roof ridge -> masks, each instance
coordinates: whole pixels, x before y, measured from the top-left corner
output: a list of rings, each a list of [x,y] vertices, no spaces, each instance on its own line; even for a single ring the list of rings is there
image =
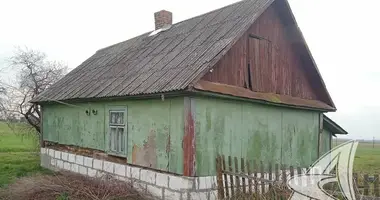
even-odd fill
[[[185,19],[181,21],[177,22],[173,24],[172,23],[172,28],[173,27],[181,23],[183,23],[187,21],[192,20],[205,15],[210,14],[212,13],[228,7],[234,6],[234,5],[242,3],[246,1],[256,1],[254,0],[240,0],[236,2],[231,4],[226,5],[222,7],[218,8],[215,9],[202,14],[200,14],[196,16],[190,17],[192,18]],[[96,52],[110,48],[120,44],[127,41],[140,37],[144,35],[152,32],[152,29],[151,31],[143,32],[145,33],[136,36],[111,45],[97,50]]]

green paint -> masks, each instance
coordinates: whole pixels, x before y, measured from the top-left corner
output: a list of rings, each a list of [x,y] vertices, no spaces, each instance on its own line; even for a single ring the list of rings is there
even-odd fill
[[[331,150],[331,145],[332,139],[331,141],[332,136],[331,132],[325,129],[324,128],[322,133],[320,142],[321,148],[320,156],[324,155],[326,153]]]
[[[74,107],[60,104],[54,104],[44,105],[43,116],[43,126],[44,140],[58,142],[61,144],[73,145],[105,151],[108,149],[107,137],[108,129],[109,108],[121,106],[127,108],[127,123],[126,127],[127,133],[126,152],[123,156],[127,157],[128,162],[132,163],[132,153],[134,145],[142,149],[149,144],[149,137],[154,138],[153,145],[156,148],[153,149],[154,155],[150,156],[148,164],[153,164],[156,168],[176,173],[183,173],[183,162],[182,139],[184,130],[183,97],[164,99],[164,102],[160,99],[142,100],[114,101],[110,101],[86,103],[76,103]],[[97,110],[97,116],[91,113],[89,117],[85,112],[86,109],[93,110]]]
[[[306,167],[316,160],[318,155],[318,121],[319,113],[313,111],[293,109],[264,105],[248,102],[195,97],[196,113],[196,161],[197,175],[202,176],[215,174],[215,156],[219,154],[252,160],[297,166]]]

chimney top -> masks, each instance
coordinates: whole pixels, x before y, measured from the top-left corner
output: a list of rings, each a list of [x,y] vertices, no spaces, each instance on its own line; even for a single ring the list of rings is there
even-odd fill
[[[172,25],[172,13],[168,11],[164,10],[162,10],[155,13],[154,12],[155,24],[155,30],[156,30]]]

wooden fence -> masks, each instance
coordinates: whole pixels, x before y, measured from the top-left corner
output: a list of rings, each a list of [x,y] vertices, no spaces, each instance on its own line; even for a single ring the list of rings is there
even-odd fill
[[[296,167],[270,163],[257,162],[240,158],[228,156],[229,157],[219,156],[216,159],[217,179],[218,199],[262,199],[258,196],[265,196],[270,199],[287,199],[291,193],[286,184],[290,177],[299,174],[303,174],[306,172],[306,168]],[[354,187],[355,187],[358,195],[380,197],[379,176],[378,174],[371,176],[367,174],[359,174],[353,173]],[[339,191],[337,183],[332,183],[324,185],[324,189],[331,192],[331,194],[339,196]],[[276,197],[270,196],[275,194]]]

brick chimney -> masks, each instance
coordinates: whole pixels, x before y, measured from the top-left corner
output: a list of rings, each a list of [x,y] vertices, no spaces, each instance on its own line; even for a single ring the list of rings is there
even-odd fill
[[[164,27],[171,25],[172,25],[172,13],[168,11],[164,10],[162,10],[155,13],[154,12],[155,24],[155,30],[157,30]]]

